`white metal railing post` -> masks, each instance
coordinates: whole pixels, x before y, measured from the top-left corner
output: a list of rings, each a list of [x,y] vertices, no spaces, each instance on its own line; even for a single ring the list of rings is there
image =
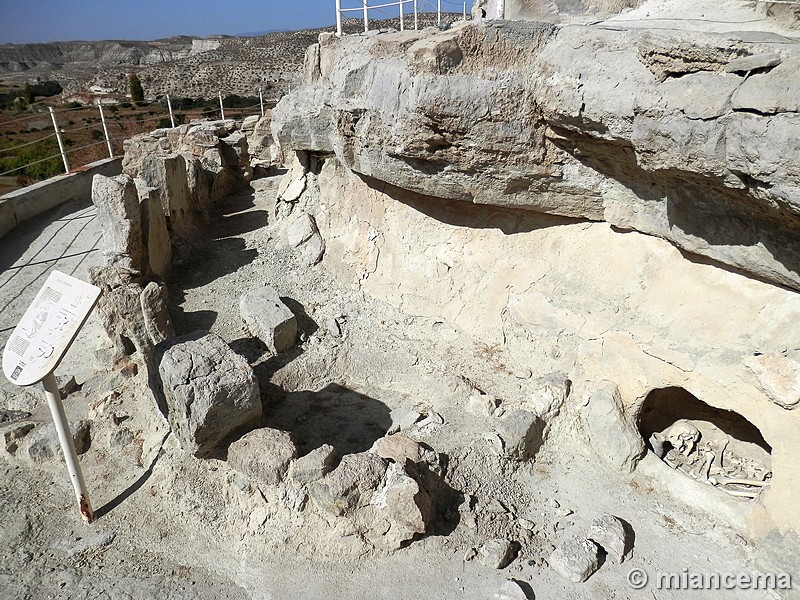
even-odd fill
[[[404,31],[404,2],[401,0],[398,3],[399,7],[400,25],[400,32]]]
[[[467,19],[466,6],[466,2],[464,2],[463,5],[463,20],[466,21]]]
[[[109,153],[109,157],[113,159],[113,151],[111,142],[102,106],[100,99],[98,99],[97,103],[100,114],[105,137]]]
[[[437,26],[441,24],[441,0],[437,0]]]
[[[172,128],[176,127],[171,101],[169,94],[166,94],[167,103],[171,124]]]
[[[264,105],[263,95],[263,91],[262,88],[259,88],[260,109],[262,118],[265,114]]]
[[[419,29],[418,22],[418,13],[417,0],[414,0],[413,6],[414,10],[414,29],[417,30]]]
[[[363,11],[364,29],[365,33],[368,32],[369,23],[368,18],[368,7],[367,0],[363,0]]]
[[[225,120],[224,108],[223,104],[223,100],[221,91],[219,91],[219,100],[220,106],[221,120]]]
[[[337,36],[342,36],[342,25],[341,4],[341,0],[336,0],[336,18],[337,32]]]
[[[68,161],[61,135],[61,132],[58,126],[56,118],[55,113],[52,107],[49,107],[49,109],[51,116],[59,147],[66,173],[70,172]]]

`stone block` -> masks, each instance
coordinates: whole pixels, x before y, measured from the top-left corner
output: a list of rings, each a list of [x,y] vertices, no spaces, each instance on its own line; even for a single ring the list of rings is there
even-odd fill
[[[420,445],[406,436],[401,434],[395,434],[386,436],[377,440],[374,445],[375,452],[382,458],[390,460],[403,466],[409,461],[416,463],[422,461],[422,453]]]
[[[309,494],[315,503],[320,509],[338,516],[348,515],[356,509],[368,505],[374,493],[378,489],[387,466],[382,459],[376,455],[367,452],[345,455],[338,467],[323,478],[309,487]]]
[[[502,569],[509,565],[515,558],[515,550],[514,545],[509,540],[497,538],[498,539],[491,539],[484,543],[479,549],[478,553],[482,564],[489,568],[498,569]]]
[[[598,547],[593,541],[576,536],[568,539],[559,546],[548,558],[548,563],[551,568],[564,578],[575,583],[586,581],[598,568],[599,564]]]
[[[623,523],[619,518],[609,514],[604,514],[592,520],[591,527],[588,538],[606,551],[608,557],[615,562],[619,564],[623,562],[628,548],[628,536]]]
[[[63,457],[57,432],[54,423],[39,426],[26,436],[20,447],[23,455],[35,463],[43,463],[58,457]],[[90,423],[86,420],[80,420],[69,425],[75,448],[77,454],[83,454],[88,450],[91,444]]]
[[[299,458],[290,464],[288,474],[290,479],[301,485],[306,485],[322,479],[326,475],[333,469],[335,463],[339,458],[338,453],[333,446],[326,444]]]
[[[154,346],[175,336],[175,333],[168,309],[168,303],[166,285],[150,282],[145,287],[140,294],[140,302],[146,330]]]
[[[531,460],[544,442],[543,436],[545,422],[531,412],[522,410],[515,410],[505,414],[496,424],[497,433],[502,441],[502,452],[506,458],[517,461]]]
[[[251,479],[267,485],[277,485],[282,481],[288,470],[291,461],[297,457],[297,450],[288,432],[270,428],[260,428],[249,433],[229,446],[228,453],[228,462],[230,466]]]
[[[618,389],[612,384],[607,384],[591,396],[584,415],[591,452],[613,468],[630,473],[646,451],[643,438],[624,410]]]
[[[251,334],[259,339],[268,347],[270,351],[276,354],[288,350],[294,346],[297,334],[297,324],[295,316],[280,298],[278,293],[274,288],[264,287],[247,293],[240,300],[240,311],[242,318]]]
[[[108,265],[122,269],[138,272],[142,272],[144,251],[143,247],[139,198],[133,179],[126,175],[110,177],[95,174],[92,184],[92,202],[97,208],[98,217],[104,234],[102,238],[102,253]]]

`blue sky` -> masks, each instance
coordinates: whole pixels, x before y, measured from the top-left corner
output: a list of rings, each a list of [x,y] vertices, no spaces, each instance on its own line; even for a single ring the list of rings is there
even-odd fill
[[[335,23],[335,0],[21,0],[0,0],[0,44],[76,40],[131,39],[149,40],[179,35],[204,36],[219,34],[233,35],[274,30],[287,30],[327,26]],[[442,10],[461,11],[461,3],[456,0],[442,0]],[[370,18],[387,18],[396,14],[397,9],[370,11]],[[437,0],[418,0],[420,10],[435,10]],[[361,6],[361,0],[342,0],[343,8]],[[383,4],[388,0],[370,0],[370,4]],[[472,1],[466,3],[469,11]],[[410,3],[406,11],[412,11]]]

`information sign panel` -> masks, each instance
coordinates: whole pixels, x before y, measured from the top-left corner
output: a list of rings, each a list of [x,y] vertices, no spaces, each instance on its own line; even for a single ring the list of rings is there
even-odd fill
[[[101,293],[99,288],[58,271],[53,270],[7,342],[3,356],[3,373],[13,384],[27,386],[40,381],[55,370],[94,307]]]

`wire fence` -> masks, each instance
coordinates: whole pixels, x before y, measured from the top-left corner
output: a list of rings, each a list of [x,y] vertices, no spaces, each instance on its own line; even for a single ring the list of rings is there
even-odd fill
[[[27,108],[38,112],[0,121],[0,179],[0,194],[61,173],[69,173],[79,167],[122,151],[122,142],[137,134],[159,128],[175,127],[191,120],[207,120],[233,118],[241,119],[250,116],[262,116],[278,102],[274,99],[266,99],[259,89],[255,96],[223,95],[221,90],[215,100],[165,97],[152,103],[125,102],[89,105],[54,107],[38,103]],[[83,125],[72,120],[83,116]],[[22,131],[11,131],[19,125],[23,126]],[[47,127],[42,126],[46,119],[49,123]],[[42,133],[31,139],[31,134]],[[126,108],[132,111],[125,115]],[[23,140],[14,142],[22,136]]]
[[[369,31],[370,20],[375,21],[375,13],[379,14],[377,20],[385,20],[399,17],[399,27],[402,32],[406,25],[406,18],[413,19],[413,29],[419,29],[420,13],[436,13],[436,24],[441,26],[443,13],[461,12],[462,19],[466,20],[471,9],[472,0],[466,1],[442,0],[397,0],[389,2],[370,4],[368,0],[348,0],[352,4],[357,6],[342,7],[342,3],[347,0],[335,0],[337,35],[341,36],[343,32],[343,19],[349,15],[354,15],[363,20],[364,33]]]

